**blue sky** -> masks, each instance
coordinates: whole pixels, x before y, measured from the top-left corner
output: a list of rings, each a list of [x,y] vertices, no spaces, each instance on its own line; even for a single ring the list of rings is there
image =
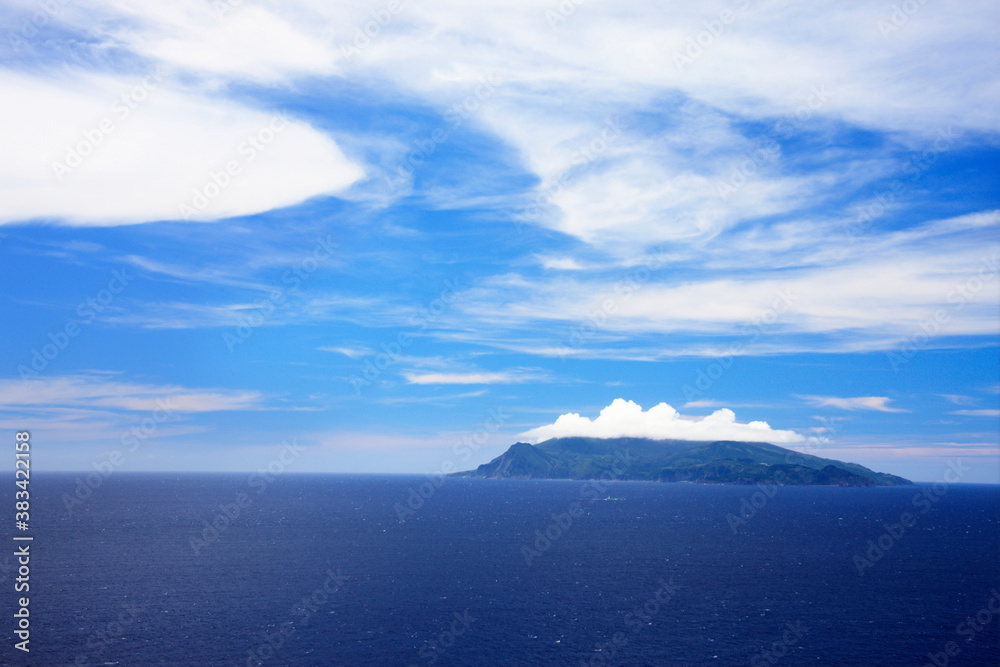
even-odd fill
[[[699,3],[524,2],[466,3],[177,2],[155,7],[146,2],[8,2],[0,12],[0,147],[0,313],[0,421],[6,431],[32,429],[39,469],[86,471],[117,453],[122,470],[254,470],[269,464],[287,441],[303,447],[292,468],[302,472],[430,472],[485,463],[516,440],[566,431],[735,437],[744,434],[921,480],[939,480],[952,460],[973,467],[962,481],[1000,483],[1000,110],[997,3],[812,3],[806,8],[753,0]]]

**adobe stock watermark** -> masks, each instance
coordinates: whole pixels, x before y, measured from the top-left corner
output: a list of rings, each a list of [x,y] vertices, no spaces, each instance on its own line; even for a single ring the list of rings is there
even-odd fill
[[[360,395],[363,387],[371,386],[381,375],[386,370],[402,358],[404,351],[412,345],[415,338],[432,326],[459,298],[459,287],[449,280],[444,280],[444,288],[441,293],[407,322],[413,329],[401,332],[391,342],[379,344],[381,352],[366,357],[360,374],[354,374],[348,380],[354,389],[355,395]]]
[[[550,28],[553,28],[569,19],[587,0],[561,0],[555,10],[551,9],[546,9],[543,15],[547,22]]]
[[[666,582],[662,577],[657,580],[659,587],[642,605],[635,608],[624,616],[624,625],[631,629],[629,633],[619,631],[613,634],[609,641],[597,643],[594,647],[593,653],[587,661],[580,660],[581,667],[607,667],[614,663],[620,651],[624,650],[639,632],[649,625],[660,612],[674,597],[681,587],[674,583],[672,576]]]
[[[918,13],[922,6],[926,4],[927,0],[904,0],[903,2],[891,5],[891,13],[886,17],[882,17],[876,21],[876,26],[884,39],[888,39],[890,35],[897,32],[909,23],[910,19]]]
[[[231,13],[243,6],[244,0],[214,0],[213,4],[213,8],[217,16],[220,20],[226,18]]]
[[[573,151],[570,157],[570,167],[582,167],[595,161],[609,149],[622,135],[625,128],[622,118],[617,117],[606,119],[599,133],[580,147]],[[542,192],[532,197],[531,202],[527,207],[513,218],[518,234],[522,231],[524,222],[541,218],[544,209],[553,204],[556,196],[563,191],[568,177],[569,169],[563,169],[557,179],[553,182],[545,185]]]
[[[561,361],[565,362],[568,355],[583,348],[598,332],[606,328],[609,318],[617,312],[623,301],[627,301],[649,281],[653,272],[661,268],[669,259],[669,254],[663,249],[654,249],[638,265],[617,281],[613,288],[615,296],[602,300],[600,309],[587,311],[587,322],[574,328],[569,335],[565,344],[559,348],[558,355]]]
[[[833,95],[824,84],[811,86],[810,91],[803,104],[796,108],[794,112],[785,115],[775,126],[775,131],[783,138],[789,138],[817,112],[824,107]]]
[[[911,503],[918,513],[903,512],[896,523],[891,524],[887,523],[883,524],[883,532],[876,538],[867,540],[867,548],[863,555],[854,555],[853,561],[859,576],[863,576],[893,548],[918,522],[919,518],[927,514],[947,493],[950,485],[958,482],[973,468],[962,465],[960,458],[948,463],[948,467],[942,475],[942,479],[913,496]]]
[[[765,330],[775,324],[782,314],[786,313],[794,306],[795,298],[790,287],[786,287],[777,291],[771,306],[742,326],[740,335],[747,337],[730,344],[725,355],[720,356],[712,361],[704,369],[699,369],[693,386],[689,384],[683,385],[682,392],[688,402],[703,396],[725,373],[734,363],[736,358],[744,349],[758,341]]]
[[[717,183],[717,193],[721,199],[726,200],[746,185],[764,168],[769,164],[778,161],[782,154],[781,146],[774,138],[765,136],[760,147],[753,151],[745,154],[745,158],[732,169],[727,179]],[[812,86],[805,102],[794,111],[784,116],[775,126],[775,131],[783,138],[789,138],[799,129],[816,113],[826,105],[833,94],[823,85]]]
[[[716,18],[703,20],[704,29],[687,39],[687,46],[674,54],[673,61],[678,72],[683,73],[686,67],[694,64],[718,39],[722,37],[739,16],[739,12],[746,11],[750,6],[751,0],[733,0],[736,10],[728,8],[722,9]]]
[[[267,124],[245,138],[237,147],[236,154],[218,170],[210,170],[204,184],[193,189],[191,199],[178,203],[178,211],[183,219],[187,220],[207,209],[240,175],[245,167],[256,159],[275,139],[283,131],[288,127],[289,120],[283,113],[272,116]]]
[[[253,649],[247,649],[246,667],[262,667],[268,661],[277,656],[279,652],[297,631],[296,623],[308,625],[314,614],[330,602],[331,597],[337,594],[351,577],[344,575],[338,567],[336,571],[327,568],[325,582],[310,593],[303,597],[301,603],[292,610],[293,620],[284,621],[273,633],[263,633],[263,641]],[[288,664],[286,660],[278,664]]]
[[[936,138],[929,149],[909,159],[902,169],[903,175],[893,180],[888,187],[875,197],[873,202],[861,208],[853,221],[844,223],[845,236],[852,242],[866,234],[874,224],[876,220],[880,218],[908,192],[913,186],[958,140],[952,125],[943,130],[938,130]]]
[[[203,527],[200,532],[190,536],[188,541],[196,557],[200,556],[203,549],[219,540],[222,536],[244,512],[253,505],[253,498],[248,492],[238,492],[233,501],[219,506],[219,512],[214,515],[211,521],[202,518]],[[293,437],[290,441],[286,440],[281,444],[278,454],[265,466],[248,476],[247,485],[257,497],[263,495],[271,484],[291,466],[304,451],[304,447],[297,444]]]
[[[286,302],[289,293],[295,291],[332,257],[336,245],[329,234],[325,237],[318,239],[311,253],[297,263],[282,276],[282,287],[270,291],[266,299],[256,303],[249,313],[243,316],[232,332],[223,333],[222,338],[231,353],[250,338],[255,330],[267,322],[273,315],[278,307]]]
[[[112,271],[112,276],[104,288],[79,303],[75,311],[80,319],[68,319],[61,328],[47,334],[48,342],[43,344],[38,348],[31,348],[31,358],[28,364],[20,364],[15,368],[23,383],[39,376],[48,366],[53,361],[65,351],[73,339],[80,335],[84,327],[93,323],[114,301],[125,289],[136,276],[129,274],[126,268]]]
[[[772,139],[767,138],[762,146],[754,151],[745,154],[745,158],[731,170],[728,179],[718,182],[716,187],[718,196],[725,200],[745,186],[758,172],[768,164],[777,161],[782,153],[780,145]]]
[[[119,613],[116,619],[106,622],[93,631],[88,637],[85,644],[86,653],[78,653],[72,662],[73,667],[87,667],[100,664],[115,664],[109,660],[114,656],[106,654],[107,649],[119,641],[125,638],[127,628],[135,623],[146,608],[137,605],[133,602],[126,602],[122,604],[124,611]],[[92,659],[96,661],[92,663]]]
[[[751,667],[768,667],[776,664],[794,648],[799,645],[802,638],[809,630],[800,620],[793,623],[788,621],[784,626],[781,639],[775,641],[766,649],[762,649],[752,657],[750,663]]]
[[[143,78],[141,82],[119,97],[111,104],[108,114],[92,126],[80,132],[82,137],[73,144],[66,146],[64,156],[61,162],[57,160],[52,162],[52,169],[57,181],[61,183],[70,174],[82,165],[107,139],[143,103],[150,98],[153,91],[161,84],[163,77],[162,71],[158,68]]]
[[[340,43],[338,47],[342,56],[346,62],[350,63],[372,44],[403,10],[404,0],[389,0],[383,7],[371,12],[364,23],[354,28],[350,43]],[[334,42],[335,36],[331,31],[326,34],[324,41],[330,43]]]
[[[448,141],[454,131],[463,125],[489,98],[493,96],[503,82],[499,75],[492,72],[485,76],[480,76],[477,87],[467,96],[453,105],[444,113],[443,118],[448,126],[435,128],[429,138],[416,140],[413,147],[394,169],[395,177],[388,173],[383,177],[392,192],[397,192],[409,183],[419,167],[427,162],[437,151],[440,146]]]
[[[7,33],[7,40],[16,53],[25,53],[28,49],[28,42],[34,39],[39,35],[41,30],[54,20],[68,3],[67,0],[42,0],[36,4],[37,9],[28,17],[22,19],[19,29]]]
[[[958,312],[982,290],[984,286],[995,278],[1000,268],[1000,253],[995,252],[992,257],[982,258],[981,264],[977,272],[950,290],[946,297],[949,307],[936,310],[934,314],[921,323],[918,329],[904,339],[896,349],[886,352],[890,365],[895,373],[899,372],[900,368],[911,361],[919,351],[927,347],[934,338],[938,336],[951,319],[953,314]]]
[[[759,482],[755,485],[757,490],[744,496],[741,500],[737,513],[727,513],[726,520],[734,535],[739,533],[739,529],[745,526],[777,495],[779,488],[785,486],[788,481],[788,473],[781,469],[772,471],[769,482]],[[820,448],[818,441],[810,440],[803,445],[807,452],[791,451],[785,455],[785,465],[805,465],[805,459],[803,454],[810,454]]]
[[[562,513],[552,514],[552,521],[543,529],[535,529],[534,534],[535,539],[531,545],[527,544],[522,545],[520,550],[527,566],[530,567],[534,561],[546,552],[567,533],[584,514],[584,501],[591,505],[605,496],[610,483],[621,478],[634,461],[629,452],[618,450],[612,456],[610,470],[605,470],[597,478],[589,480],[581,486],[579,494],[580,500],[570,502]]]
[[[1000,592],[995,588],[990,590],[991,596],[983,607],[978,610],[974,616],[969,616],[955,627],[955,634],[959,637],[964,637],[966,643],[972,642],[978,634],[991,624],[995,616],[1000,615]],[[947,667],[953,658],[961,653],[961,646],[953,640],[949,640],[939,652],[928,652],[928,661],[922,667]]]
[[[72,516],[75,507],[82,504],[93,495],[114,472],[124,465],[130,455],[137,451],[141,443],[155,436],[160,424],[170,420],[175,412],[169,398],[156,400],[156,408],[137,424],[122,432],[119,440],[123,448],[109,451],[100,460],[92,462],[93,471],[82,477],[77,477],[73,494],[63,493],[61,499],[68,516]]]
[[[456,642],[460,638],[466,634],[476,620],[466,608],[462,613],[454,612],[453,618],[444,630],[442,630],[435,640],[425,641],[424,645],[419,649],[418,653],[428,665],[436,663]],[[420,667],[419,664],[412,663],[407,667]]]
[[[426,475],[427,481],[409,488],[409,494],[405,503],[396,502],[393,506],[394,513],[399,523],[404,523],[415,515],[435,494],[437,490],[443,485],[445,476],[458,470],[453,458],[442,463],[439,471]],[[486,419],[475,429],[453,444],[452,453],[463,461],[468,461],[476,451],[489,442],[491,436],[505,424],[509,417],[502,407],[488,410]]]

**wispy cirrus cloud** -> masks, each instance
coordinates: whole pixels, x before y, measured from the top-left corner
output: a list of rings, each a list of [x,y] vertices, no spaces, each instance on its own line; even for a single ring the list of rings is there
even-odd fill
[[[848,411],[863,410],[898,413],[908,412],[908,410],[892,407],[887,404],[893,399],[888,397],[880,396],[846,397],[837,397],[808,395],[799,397],[811,404],[821,407],[831,407]]]
[[[405,321],[404,314],[413,311],[387,304],[383,299],[325,293],[306,296],[289,289],[284,289],[276,283],[272,288],[262,284],[259,291],[244,284],[248,289],[247,300],[227,303],[207,303],[203,300],[150,302],[131,300],[129,311],[106,316],[101,319],[110,324],[132,326],[147,329],[194,329],[236,326],[244,322],[248,315],[256,311],[265,312],[269,314],[262,326],[278,326],[295,323],[329,321],[351,321],[374,325],[378,319],[391,322]]]
[[[443,112],[466,99],[488,73],[503,82],[471,122],[519,152],[528,171],[539,179],[536,194],[550,193],[551,210],[534,222],[591,243],[611,244],[626,254],[662,240],[705,240],[746,218],[795,210],[861,171],[880,176],[904,164],[853,153],[809,173],[784,168],[780,162],[760,165],[753,178],[728,202],[717,197],[717,184],[759,143],[738,121],[774,123],[807,108],[811,131],[822,133],[839,121],[893,135],[902,145],[923,146],[945,127],[971,132],[996,131],[1000,102],[995,86],[973,73],[997,61],[989,19],[998,13],[992,2],[965,2],[961,12],[945,6],[921,8],[920,28],[905,29],[888,40],[875,28],[885,9],[861,2],[812,4],[808,10],[774,0],[762,0],[740,12],[737,27],[714,41],[697,62],[681,67],[676,60],[716,9],[683,2],[640,2],[623,9],[599,2],[575,13],[566,25],[550,26],[543,8],[533,2],[465,4],[441,0],[398,12],[365,47],[347,56],[356,33],[370,18],[369,8],[302,0],[271,6],[220,6],[187,0],[160,7],[134,1],[89,0],[66,7],[51,18],[52,27],[76,35],[80,59],[93,59],[110,50],[158,67],[185,86],[167,84],[101,149],[109,158],[94,157],[95,173],[111,167],[121,186],[116,201],[83,195],[101,182],[97,174],[79,173],[76,187],[62,191],[47,187],[36,173],[43,163],[11,165],[36,178],[7,214],[15,218],[52,216],[82,224],[164,218],[165,201],[200,185],[178,175],[178,154],[201,176],[226,157],[218,150],[240,138],[261,114],[242,101],[226,100],[218,92],[249,81],[264,87],[334,77],[353,82],[377,81]],[[204,216],[209,219],[278,207],[317,194],[340,192],[362,177],[362,166],[343,156],[330,138],[297,120],[262,163],[268,164],[229,189]],[[7,125],[20,131],[3,139],[34,142],[27,154],[50,156],[93,113],[92,105],[132,86],[119,72],[105,74],[110,90],[93,81],[73,92],[49,72],[36,70],[6,91]],[[631,117],[644,131],[604,139],[604,147],[592,148],[610,117]],[[35,119],[18,102],[31,89],[56,101]],[[121,148],[124,144],[143,147],[141,164]],[[13,2],[14,15],[34,11],[31,2]],[[805,106],[817,89],[827,90],[819,105]],[[669,115],[670,123],[651,125],[656,115]]]
[[[956,394],[940,394],[941,397],[946,399],[947,401],[956,405],[974,405],[978,400],[971,396]]]
[[[467,372],[425,372],[405,371],[403,374],[409,384],[420,385],[463,385],[486,384],[510,384],[542,381],[546,378],[542,374],[514,370],[494,372],[481,371]]]
[[[734,253],[753,250],[739,238],[727,240],[716,259],[708,252],[698,258],[713,270],[707,271],[695,261],[676,259],[636,280],[631,270],[532,276],[521,274],[495,276],[464,292],[454,315],[455,339],[474,336],[456,322],[478,321],[481,343],[553,356],[589,355],[615,359],[625,351],[616,341],[626,341],[632,356],[655,358],[674,355],[717,356],[732,354],[729,343],[754,336],[754,343],[740,348],[739,354],[892,350],[919,332],[936,313],[945,313],[924,346],[961,344],[960,337],[991,336],[1000,324],[995,305],[1000,298],[1000,246],[994,238],[1000,227],[1000,212],[991,212],[930,222],[858,245],[843,243],[843,230],[831,228],[795,242],[796,249],[784,246],[783,270],[777,273],[773,267],[737,266]],[[561,324],[587,330],[586,345],[569,345],[569,331],[562,340],[539,340],[537,332]],[[667,344],[636,351],[638,341],[670,333]],[[776,240],[780,230],[761,231],[754,242],[766,256],[768,240]],[[683,333],[717,336],[709,345],[683,339]]]
[[[886,40],[875,28],[883,9],[862,3],[836,4],[836,11],[802,11],[778,2],[755,3],[739,20],[739,28],[714,42],[704,57],[687,69],[671,65],[713,11],[703,6],[680,3],[637,4],[624,11],[597,4],[575,13],[565,25],[549,26],[532,4],[477,7],[482,14],[474,17],[452,2],[424,5],[419,15],[400,15],[358,59],[356,65],[383,72],[407,89],[446,108],[468,94],[485,72],[495,72],[505,82],[477,115],[477,123],[519,150],[527,169],[540,179],[531,201],[544,201],[546,210],[529,221],[626,255],[663,240],[688,243],[706,240],[746,219],[798,210],[836,190],[901,171],[906,163],[887,152],[855,151],[846,146],[819,169],[801,171],[782,158],[756,166],[754,177],[727,201],[718,196],[717,187],[760,143],[732,119],[775,125],[804,108],[811,122],[794,121],[793,127],[823,135],[842,122],[890,134],[908,148],[930,145],[940,130],[995,132],[997,113],[943,94],[928,101],[926,89],[971,90],[974,99],[996,102],[996,90],[971,75],[979,61],[997,61],[983,19],[997,10],[981,3],[958,15],[941,10],[922,13],[923,27]],[[617,113],[642,127],[604,140],[601,129]],[[462,52],[462,64],[429,68],[444,52]],[[970,50],[930,49],[928,45],[954,43],[958,34]],[[818,106],[806,106],[818,87],[829,91]],[[429,29],[439,36],[432,48],[417,36]],[[671,117],[672,123],[658,127],[652,119],[658,114]],[[961,84],[943,75],[960,71]],[[580,156],[593,141],[598,148]],[[505,39],[492,39],[499,27]]]
[[[120,259],[136,267],[144,272],[190,284],[204,283],[264,291],[272,288],[264,284],[247,280],[245,266],[243,271],[234,271],[218,266],[209,268],[203,267],[192,267],[168,263],[136,255],[128,255]]]
[[[686,402],[682,407],[684,409],[695,408],[693,409],[706,408],[762,408],[770,406],[761,403],[745,402],[728,402],[716,400],[705,399]]]
[[[115,374],[78,374],[60,376],[29,378],[22,380],[0,380],[0,410],[75,408],[80,409],[142,412],[165,408],[178,413],[198,413],[255,409],[263,406],[263,395],[255,391],[239,391],[227,389],[192,389],[174,385],[143,384],[118,380]]]
[[[954,411],[949,414],[952,414],[965,416],[984,417],[1000,417],[1000,409],[970,409],[968,410],[964,410]]]
[[[351,359],[358,359],[372,353],[371,348],[339,346],[321,346],[316,349],[323,351],[339,354],[347,357]]]
[[[197,436],[213,428],[204,419],[216,413],[252,411],[268,408],[265,396],[259,392],[217,388],[191,388],[173,384],[153,384],[123,380],[120,373],[89,372],[67,375],[41,376],[24,380],[0,380],[0,427],[23,430],[26,423],[53,442],[78,444],[82,442],[114,443],[131,429],[140,428],[146,437],[155,432],[157,437]]]
[[[375,399],[377,403],[388,405],[434,404],[435,405],[454,405],[455,402],[463,399],[474,398],[486,395],[488,391],[485,389],[473,391],[451,394],[427,396],[410,396],[406,397],[400,396]]]

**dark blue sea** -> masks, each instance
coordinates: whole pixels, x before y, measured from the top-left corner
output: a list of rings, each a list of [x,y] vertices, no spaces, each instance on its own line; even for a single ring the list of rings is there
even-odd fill
[[[13,649],[16,562],[9,547],[0,559],[0,610],[5,620],[2,664],[242,666],[247,665],[593,665],[1000,665],[1000,486],[940,484],[893,488],[757,487],[657,483],[446,479],[432,481],[422,476],[285,475],[267,480],[243,475],[116,473],[85,494],[72,474],[33,477],[30,579],[30,655]]]

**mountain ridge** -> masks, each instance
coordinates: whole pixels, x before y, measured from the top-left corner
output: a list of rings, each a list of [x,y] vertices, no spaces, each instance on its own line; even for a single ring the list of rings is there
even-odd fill
[[[610,479],[729,484],[751,484],[766,482],[794,485],[856,486],[889,486],[914,484],[910,480],[894,475],[873,471],[861,465],[802,453],[769,443],[720,440],[716,441],[655,440],[643,438],[603,438],[570,437],[549,439],[536,445],[523,442],[514,443],[506,452],[474,470],[452,473],[456,477],[551,479]]]

